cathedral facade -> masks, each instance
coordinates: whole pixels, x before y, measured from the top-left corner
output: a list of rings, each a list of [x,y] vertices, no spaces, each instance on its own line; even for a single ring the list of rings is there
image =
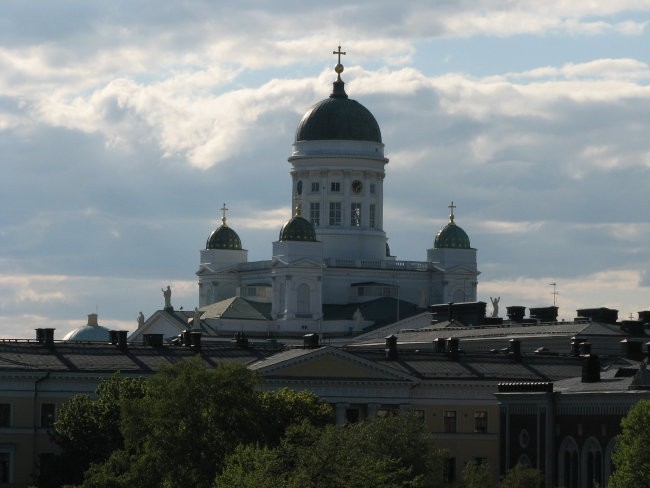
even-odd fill
[[[291,166],[293,217],[280,229],[278,241],[273,242],[271,260],[249,262],[239,236],[227,223],[224,203],[222,223],[207,239],[205,249],[201,250],[198,277],[200,310],[208,312],[202,318],[215,318],[214,310],[225,310],[219,303],[232,303],[234,297],[243,300],[265,318],[256,326],[248,325],[246,332],[255,333],[273,332],[280,335],[313,332],[328,334],[354,333],[376,324],[395,322],[406,315],[424,311],[427,305],[436,303],[476,301],[478,272],[475,252],[465,231],[455,223],[453,201],[449,223],[438,232],[423,261],[398,260],[390,251],[384,226],[383,207],[385,168],[388,163],[379,125],[370,111],[347,95],[341,76],[344,67],[339,62],[335,69],[337,76],[330,96],[310,107],[298,124],[288,162]],[[227,332],[228,326],[224,321],[223,332]]]

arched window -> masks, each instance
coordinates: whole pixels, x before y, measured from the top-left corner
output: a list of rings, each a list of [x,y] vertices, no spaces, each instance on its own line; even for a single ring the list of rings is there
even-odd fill
[[[310,305],[310,289],[307,284],[303,283],[298,286],[297,291],[297,314],[311,314]]]
[[[602,486],[603,482],[603,459],[602,450],[599,442],[594,437],[590,437],[585,443],[582,452],[582,471],[584,474],[586,486],[588,488],[593,488],[596,486]]]
[[[601,485],[605,486],[607,484],[613,470],[612,459],[612,455],[615,447],[616,441],[616,437],[612,437],[608,443],[605,450],[604,463],[604,483]]]
[[[565,437],[560,446],[558,453],[558,485],[567,488],[579,488],[579,483],[580,479],[579,474],[580,464],[579,466],[578,445],[572,437]]]

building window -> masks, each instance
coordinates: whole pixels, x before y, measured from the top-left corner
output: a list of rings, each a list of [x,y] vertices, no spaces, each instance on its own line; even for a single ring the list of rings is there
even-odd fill
[[[310,288],[307,284],[303,283],[298,286],[297,291],[297,314],[310,314]]]
[[[49,403],[45,403],[41,405],[41,414],[40,418],[41,424],[40,422],[41,427],[52,427],[54,423],[55,419],[55,404]]]
[[[11,404],[0,404],[0,427],[11,427]]]
[[[487,411],[474,411],[474,431],[478,433],[487,433]]]
[[[369,209],[369,227],[371,228],[375,228],[376,224],[376,205],[374,204],[370,204]]]
[[[371,194],[375,194],[376,192],[376,187],[375,183],[371,183],[370,186],[370,192]]]
[[[330,202],[329,207],[330,207],[329,216],[329,226],[341,226],[341,202]]]
[[[310,203],[310,219],[311,223],[315,226],[319,226],[320,224],[320,203],[315,202],[311,202],[313,203]]]
[[[330,185],[330,191],[333,192],[340,192],[340,182],[336,182],[332,181]]]
[[[443,471],[443,483],[454,483],[456,480],[456,458],[448,458],[444,460]]]
[[[444,423],[444,429],[443,429],[445,433],[456,433],[456,411],[445,410],[443,415]]]
[[[10,469],[11,471],[11,454],[8,452],[0,452],[0,483],[7,483],[11,482]]]
[[[354,203],[351,203],[351,220],[350,225],[354,227],[360,227],[361,225],[361,203],[356,202],[352,202]]]
[[[320,190],[320,186],[319,182],[312,182],[311,185],[311,192],[319,192]]]

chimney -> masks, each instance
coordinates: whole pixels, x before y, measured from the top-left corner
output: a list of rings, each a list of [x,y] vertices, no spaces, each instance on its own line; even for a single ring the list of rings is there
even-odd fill
[[[585,341],[579,339],[574,336],[574,337],[571,338],[570,347],[570,355],[575,356],[577,357],[580,353],[580,344]]]
[[[44,329],[40,328],[37,328],[36,331],[36,339],[38,343],[43,343],[45,339]]]
[[[190,330],[188,329],[184,329],[181,334],[182,340],[182,345],[186,347],[190,347],[191,345],[191,341]]]
[[[521,361],[522,356],[521,351],[521,341],[517,339],[513,339],[509,340],[509,355],[513,360],[517,361]]]
[[[117,345],[118,341],[118,331],[114,330],[109,330],[109,340],[110,344],[115,345]]]
[[[506,306],[507,314],[508,318],[513,322],[520,322],[524,319],[525,313],[525,308],[527,307],[521,306]]]
[[[306,349],[318,348],[319,346],[319,338],[318,334],[312,333],[308,333],[310,334],[305,334],[303,337],[303,347]]]
[[[589,355],[584,356],[582,366],[582,383],[594,383],[600,381],[600,363],[598,355],[589,354]]]
[[[579,346],[579,355],[582,356],[587,356],[591,354],[591,343],[587,342],[581,342]]]
[[[385,358],[388,360],[398,360],[397,342],[397,338],[394,334],[385,338]]]
[[[244,332],[236,332],[235,337],[236,345],[241,348],[247,348],[249,345],[249,341],[247,337]]]
[[[448,305],[448,320],[450,323],[453,319],[453,302],[449,302]]]
[[[190,334],[191,348],[194,352],[199,353],[201,352],[201,340],[202,332],[200,331],[190,331]]]
[[[88,320],[87,325],[90,326],[98,326],[98,315],[95,313],[91,314],[88,314]]]
[[[446,340],[445,351],[451,360],[458,360],[459,348],[459,338],[449,338]]]
[[[445,339],[439,337],[433,340],[433,348],[434,352],[440,353],[444,353],[445,351]]]
[[[119,330],[121,331],[116,331],[117,335],[117,346],[122,352],[126,352],[128,348],[127,341],[127,339],[128,331]]]
[[[54,328],[44,328],[43,331],[43,341],[46,346],[51,347],[54,345]]]

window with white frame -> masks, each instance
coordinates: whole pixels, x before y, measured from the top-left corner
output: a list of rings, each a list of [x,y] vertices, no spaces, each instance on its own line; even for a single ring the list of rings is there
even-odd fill
[[[329,226],[341,226],[341,202],[330,202],[329,207]]]
[[[310,205],[310,219],[311,223],[315,226],[319,226],[320,224],[320,203],[316,202],[311,202]]]

